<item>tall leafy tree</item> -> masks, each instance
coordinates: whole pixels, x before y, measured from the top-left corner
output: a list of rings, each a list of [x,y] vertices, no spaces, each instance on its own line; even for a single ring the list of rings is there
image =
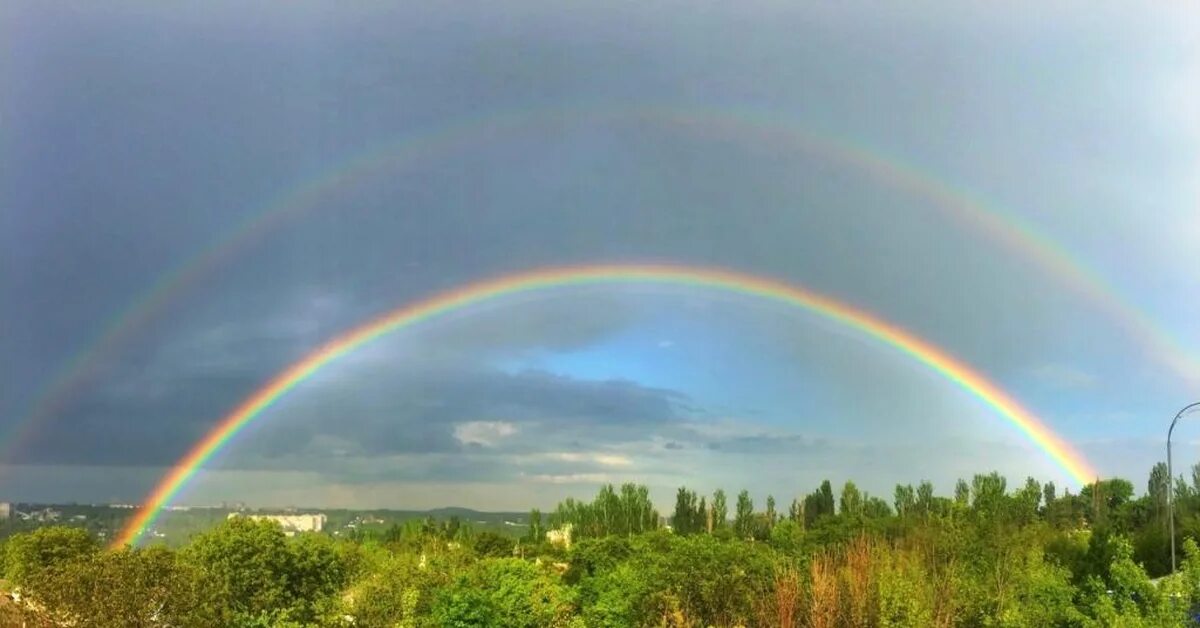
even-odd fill
[[[897,484],[894,491],[894,505],[897,515],[902,518],[909,516],[913,511],[915,507],[915,497],[912,485],[903,485]]]
[[[293,568],[293,556],[283,532],[278,523],[239,517],[228,520],[213,530],[197,536],[184,550],[183,559],[211,577],[213,587],[227,603],[239,622],[255,621],[266,618],[278,618],[304,601],[296,599],[297,592],[292,582]]]
[[[997,472],[993,472],[986,474],[977,474],[973,477],[971,489],[972,503],[972,508],[986,517],[994,516],[1002,510],[1006,493],[1006,479]]]
[[[1148,486],[1148,493],[1156,518],[1165,523],[1169,496],[1171,488],[1171,479],[1168,473],[1167,464],[1160,462],[1154,465],[1149,475]]]
[[[922,516],[927,517],[933,512],[934,506],[934,491],[932,483],[927,480],[922,480],[918,486],[916,492],[916,506],[918,513]]]
[[[954,500],[959,506],[965,507],[969,505],[971,493],[971,486],[965,480],[960,478],[955,485]]]
[[[819,489],[823,514],[832,515],[834,514],[834,496],[830,481],[826,479],[822,483]]]
[[[892,514],[891,509],[885,499],[864,494],[865,498],[863,505],[863,514],[866,518],[873,519],[883,519],[888,517]]]
[[[734,524],[734,531],[737,537],[743,539],[749,538],[753,533],[754,520],[753,522],[754,507],[748,491],[744,489],[737,495]]]
[[[851,481],[847,481],[844,485],[841,494],[839,506],[841,515],[850,517],[860,517],[863,513],[863,496],[855,484]]]
[[[1036,518],[1042,497],[1042,486],[1035,478],[1028,477],[1023,487],[1014,494],[1013,499],[1014,513],[1019,523],[1027,523]]]
[[[530,521],[527,539],[533,542],[540,542],[544,537],[544,531],[542,527],[542,520],[541,511],[534,507],[530,512],[529,519]]]
[[[714,529],[722,529],[727,525],[728,517],[728,508],[726,495],[723,489],[718,489],[714,492],[712,505],[714,525]]]
[[[687,535],[697,531],[696,527],[697,519],[696,513],[698,509],[696,493],[681,486],[677,491],[675,508],[672,520],[672,525],[676,534]]]
[[[648,488],[643,485],[624,484],[619,493],[610,485],[602,487],[592,503],[582,502],[569,497],[559,504],[550,517],[550,526],[555,527],[572,526],[573,539],[596,538],[612,535],[629,535],[656,529],[659,523],[659,515],[650,500]]]
[[[788,519],[793,522],[803,524],[804,522],[804,511],[803,502],[801,502],[799,498],[793,498],[793,499],[789,507]]]

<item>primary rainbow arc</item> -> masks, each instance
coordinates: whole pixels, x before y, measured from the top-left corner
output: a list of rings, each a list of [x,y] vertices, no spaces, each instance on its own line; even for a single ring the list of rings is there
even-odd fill
[[[341,334],[285,369],[228,414],[164,476],[147,498],[142,508],[115,539],[115,547],[135,543],[161,512],[210,458],[267,408],[326,365],[384,335],[467,306],[506,295],[558,287],[610,283],[657,283],[710,288],[759,297],[792,305],[857,330],[917,360],[1003,416],[1081,486],[1099,476],[1083,456],[1018,401],[980,373],[932,343],[873,314],[818,293],[774,279],[722,269],[666,265],[614,264],[549,268],[500,277],[463,286],[399,308]]]

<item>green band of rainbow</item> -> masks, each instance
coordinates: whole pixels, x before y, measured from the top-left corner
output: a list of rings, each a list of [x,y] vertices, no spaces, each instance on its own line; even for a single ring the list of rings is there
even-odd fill
[[[987,378],[931,343],[894,324],[826,296],[781,281],[720,269],[659,265],[596,265],[542,269],[473,283],[397,309],[339,335],[281,372],[227,415],[162,478],[139,511],[115,541],[117,547],[136,542],[149,525],[207,461],[227,444],[240,430],[296,386],[333,361],[386,334],[488,299],[556,287],[611,283],[661,283],[719,289],[759,297],[799,307],[855,329],[917,360],[987,405],[1009,421],[1081,486],[1098,476],[1085,459],[1038,418]]]

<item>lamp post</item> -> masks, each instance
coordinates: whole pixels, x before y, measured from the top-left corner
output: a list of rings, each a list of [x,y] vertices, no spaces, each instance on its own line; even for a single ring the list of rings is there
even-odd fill
[[[1196,402],[1186,406],[1176,414],[1169,427],[1167,441],[1168,485],[1167,489],[1169,529],[1171,550],[1171,573],[1174,574],[1176,569],[1176,545],[1173,507],[1174,503],[1174,479],[1171,450],[1171,437],[1176,424],[1184,415],[1194,410],[1200,409],[1200,402]]]

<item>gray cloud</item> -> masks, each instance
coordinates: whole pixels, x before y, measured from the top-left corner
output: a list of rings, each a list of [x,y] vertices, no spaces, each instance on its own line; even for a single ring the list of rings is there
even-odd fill
[[[577,450],[580,442],[605,443],[642,439],[646,431],[672,424],[685,416],[676,404],[688,398],[678,392],[648,387],[625,381],[588,381],[537,371],[510,373],[491,371],[439,371],[409,380],[396,381],[374,391],[322,392],[317,403],[304,403],[282,408],[272,416],[264,417],[263,424],[227,464],[254,464],[255,456],[278,457],[299,451],[310,460],[328,453],[312,447],[325,435],[348,442],[356,453],[368,457],[404,453],[435,452],[488,453],[457,440],[455,427],[468,422],[500,421],[512,424],[518,434],[499,443],[500,453],[533,453],[556,449]]]

